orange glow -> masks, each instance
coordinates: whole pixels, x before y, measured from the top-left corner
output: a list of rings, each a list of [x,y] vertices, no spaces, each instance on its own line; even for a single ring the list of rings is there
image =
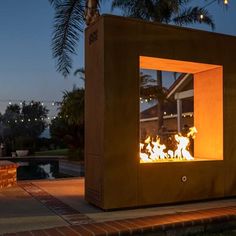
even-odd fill
[[[223,160],[223,67],[220,65],[209,64],[194,62],[183,61],[168,59],[141,56],[139,57],[140,69],[147,69],[168,71],[193,74],[194,78],[194,126],[198,128],[198,133],[194,143],[194,159]],[[169,158],[172,155],[170,150],[165,152]],[[145,154],[143,158],[146,158]]]
[[[195,152],[194,155],[199,158],[215,159],[219,160],[223,159],[223,68],[216,68],[216,69],[194,74],[194,124],[198,129],[198,134],[195,140],[194,147]]]
[[[192,73],[192,74],[201,72],[203,71],[210,70],[221,67],[222,66],[216,65],[208,64],[192,62],[183,61],[168,59],[157,58],[151,57],[140,56],[140,68],[143,69],[158,70],[185,73]]]
[[[165,145],[160,143],[160,138],[157,136],[155,140],[152,140],[150,136],[143,142],[145,143],[140,143],[140,163],[158,162],[163,161],[187,161],[194,160],[188,149],[190,141],[190,137],[195,139],[195,133],[196,135],[197,131],[195,127],[191,127],[189,133],[185,136],[180,135],[182,134],[177,134],[175,135],[175,139],[177,147],[176,150],[169,150],[165,151],[166,147]]]

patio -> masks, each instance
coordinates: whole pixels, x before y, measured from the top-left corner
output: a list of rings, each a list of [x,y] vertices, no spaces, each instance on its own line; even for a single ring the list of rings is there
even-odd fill
[[[161,206],[146,208],[122,210],[109,212],[105,212],[87,203],[84,199],[84,178],[72,178],[50,181],[26,181],[18,182],[17,186],[0,191],[0,207],[1,211],[0,220],[0,236],[9,233],[23,232],[19,235],[119,235],[120,233],[135,234],[147,232],[164,233],[162,232],[174,234],[177,233],[189,233],[228,229],[235,228],[236,204],[236,199],[232,198],[228,199],[177,205]]]

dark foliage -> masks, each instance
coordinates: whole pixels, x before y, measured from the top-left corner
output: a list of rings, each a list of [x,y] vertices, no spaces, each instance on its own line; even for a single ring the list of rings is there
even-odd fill
[[[206,8],[197,6],[193,6],[194,1],[188,0],[115,0],[111,0],[112,4],[112,9],[117,8],[121,9],[126,17],[127,16],[142,19],[150,21],[167,23],[181,25],[181,26],[189,24],[200,23],[207,24],[214,30],[214,22],[212,17]],[[88,0],[49,0],[49,2],[53,7],[55,11],[54,20],[54,26],[52,42],[53,57],[57,60],[57,71],[61,73],[65,77],[69,75],[72,67],[72,56],[77,53],[78,42],[80,38],[80,34],[83,32],[84,24],[84,13],[88,4]],[[217,0],[219,4],[225,6],[222,0]],[[98,9],[101,1],[97,0],[97,7]],[[206,0],[206,3],[210,3],[210,0]],[[203,14],[203,18],[199,17]]]
[[[184,25],[198,23],[203,23],[211,26],[212,29],[214,29],[214,22],[212,17],[209,13],[208,10],[197,6],[194,7],[190,5],[191,0],[171,0],[173,1],[165,0],[113,0],[112,8],[119,8],[123,11],[125,16],[142,19],[149,21],[157,22],[161,22],[169,24],[173,24]],[[203,18],[199,17],[204,14]]]
[[[50,127],[50,131],[52,138],[58,142],[62,142],[66,144],[70,150],[69,149],[69,154],[71,154],[75,160],[75,155],[79,159],[83,159],[84,141],[84,89],[74,89],[73,91],[64,93],[63,99],[58,117],[52,121],[52,123]]]
[[[14,151],[17,148],[26,149],[30,149],[33,151],[36,140],[39,136],[45,129],[47,125],[45,119],[47,116],[48,110],[43,106],[42,106],[40,102],[36,102],[32,101],[29,105],[23,102],[22,106],[16,105],[18,104],[9,105],[6,109],[5,113],[1,117],[1,137],[2,141],[5,145],[8,156],[10,151]]]

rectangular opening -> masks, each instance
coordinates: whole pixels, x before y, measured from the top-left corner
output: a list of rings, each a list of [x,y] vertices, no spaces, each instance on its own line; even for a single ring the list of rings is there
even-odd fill
[[[152,163],[190,161],[223,160],[223,66],[208,64],[150,57],[140,56],[140,163]]]

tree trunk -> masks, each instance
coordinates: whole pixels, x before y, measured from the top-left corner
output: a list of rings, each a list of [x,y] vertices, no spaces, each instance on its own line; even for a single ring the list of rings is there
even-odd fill
[[[164,122],[163,118],[164,112],[164,102],[162,98],[162,94],[161,94],[157,96],[158,98],[157,97],[158,102],[157,106],[158,116],[158,133],[160,134],[162,131],[163,126]],[[157,83],[158,91],[162,92],[162,71],[159,71],[158,69],[157,74]]]
[[[99,6],[99,1],[97,0],[86,0],[85,18],[86,25],[88,26],[92,23],[96,21],[96,20],[99,16],[100,15],[99,13],[98,4]]]

